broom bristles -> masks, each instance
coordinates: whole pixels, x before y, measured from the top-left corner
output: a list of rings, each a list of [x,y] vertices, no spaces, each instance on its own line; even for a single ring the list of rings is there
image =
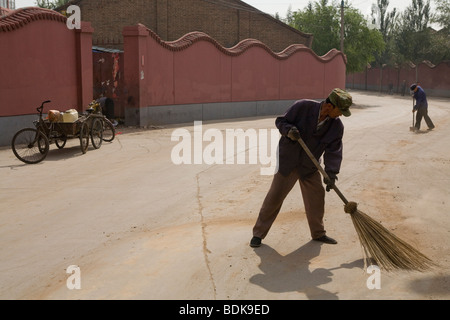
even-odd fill
[[[350,215],[355,228],[358,235],[366,257],[374,260],[379,267],[388,271],[398,269],[417,271],[424,271],[436,266],[434,262],[415,248],[396,236],[375,220],[366,214],[357,209]]]

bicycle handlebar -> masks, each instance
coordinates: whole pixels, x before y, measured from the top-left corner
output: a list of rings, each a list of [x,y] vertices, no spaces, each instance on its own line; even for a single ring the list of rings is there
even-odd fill
[[[52,100],[47,100],[43,102],[42,102],[41,106],[36,109],[40,114],[43,110],[43,108],[44,104],[52,102],[50,101]]]

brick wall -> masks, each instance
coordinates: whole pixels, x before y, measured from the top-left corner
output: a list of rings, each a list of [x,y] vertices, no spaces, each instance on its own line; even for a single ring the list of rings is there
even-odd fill
[[[70,4],[77,4],[81,9],[82,21],[90,21],[94,29],[93,44],[110,48],[123,49],[123,42],[122,33],[123,27],[136,25],[140,23],[155,31],[163,40],[173,41],[192,31],[201,31],[211,36],[225,47],[232,47],[242,40],[249,38],[254,38],[260,40],[276,52],[282,51],[291,44],[303,44],[311,48],[312,35],[302,33],[277,20],[238,0],[102,0],[80,0],[68,2]],[[58,9],[63,10],[66,6]]]

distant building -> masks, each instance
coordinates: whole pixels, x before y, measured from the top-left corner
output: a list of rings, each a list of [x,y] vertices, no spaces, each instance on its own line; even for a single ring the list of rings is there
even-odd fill
[[[67,4],[55,9],[60,12],[65,11],[69,5],[76,5],[81,8],[81,20],[91,22],[94,29],[93,40],[93,45],[108,48],[123,49],[123,41],[122,32],[124,27],[133,25],[142,24],[157,33],[162,40],[169,41],[177,40],[189,32],[196,31],[204,32],[217,41],[223,46],[229,48],[246,39],[253,38],[261,41],[275,52],[280,52],[292,44],[302,44],[310,48],[312,44],[313,35],[302,32],[239,0],[127,0],[71,0]]]

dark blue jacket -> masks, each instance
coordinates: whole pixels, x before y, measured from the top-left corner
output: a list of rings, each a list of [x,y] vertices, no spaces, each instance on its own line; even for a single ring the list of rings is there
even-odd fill
[[[414,110],[416,110],[420,108],[427,108],[428,106],[426,95],[423,89],[419,86],[416,88],[418,89],[414,94],[413,96],[416,101],[414,108]]]
[[[342,160],[342,140],[344,128],[342,121],[338,118],[332,119],[331,117],[317,132],[317,125],[321,102],[309,100],[298,100],[287,111],[284,116],[277,117],[275,123],[282,136],[279,142],[279,167],[278,171],[286,177],[295,167],[298,171],[301,179],[303,179],[317,171],[317,168],[304,151],[299,143],[288,138],[287,135],[292,126],[296,126],[300,133],[301,137],[318,161],[323,154],[324,164],[324,168],[327,173],[335,174],[339,173]]]

